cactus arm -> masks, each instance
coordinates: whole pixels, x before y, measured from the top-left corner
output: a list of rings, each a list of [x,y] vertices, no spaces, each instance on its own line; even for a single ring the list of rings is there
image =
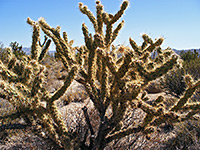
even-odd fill
[[[105,55],[102,49],[98,49],[97,52],[97,53],[100,55],[98,56],[103,58],[103,62],[104,60],[107,64],[107,66],[112,74],[115,75],[117,71],[117,69],[116,65],[113,60],[112,57],[108,56],[110,55]]]
[[[118,70],[116,74],[116,76],[118,79],[123,78],[126,73],[127,72],[129,68],[129,64],[131,63],[133,55],[134,54],[130,51],[131,52],[127,52],[125,55],[124,62],[123,63]]]
[[[110,18],[108,14],[104,12],[102,15],[103,22],[107,25],[110,23]]]
[[[140,127],[140,126],[138,127],[130,127],[127,129],[121,130],[116,133],[114,133],[114,134],[107,137],[105,141],[107,142],[105,143],[110,143],[112,141],[116,139],[119,139],[128,135],[135,133],[136,133],[140,132],[144,129]]]
[[[42,79],[39,74],[38,74],[36,78],[34,79],[33,84],[31,91],[31,96],[33,96],[37,94],[42,85],[43,80]]]
[[[146,34],[143,34],[142,37],[144,39],[144,43],[145,42],[152,45],[153,44],[153,40]]]
[[[33,28],[32,44],[31,51],[31,58],[36,60],[38,59],[39,61],[43,61],[42,60],[46,54],[50,45],[51,41],[49,39],[47,42],[47,37],[46,35],[43,43],[42,45],[40,42],[40,28],[39,24],[33,21],[29,18],[27,19],[27,23],[31,25]]]
[[[54,42],[55,43],[57,52],[61,55],[65,56],[66,60],[70,63],[68,64],[72,64],[76,63],[74,59],[70,56],[72,56],[71,53],[70,49],[63,38],[61,38],[60,33],[58,31],[61,29],[57,28],[59,29],[55,29],[49,26],[43,18],[40,18],[39,21],[39,23],[41,27],[45,34],[46,34],[50,37],[51,37]]]
[[[48,103],[49,110],[53,120],[54,120],[58,127],[59,133],[58,133],[60,137],[63,137],[60,140],[62,141],[62,145],[63,144],[65,149],[69,149],[71,146],[70,139],[69,135],[68,130],[62,117],[61,116],[61,115],[58,109],[57,105],[55,101],[52,101]]]
[[[92,49],[92,44],[91,39],[90,39],[88,30],[87,26],[83,23],[82,25],[82,29],[83,33],[86,46],[88,49]]]
[[[178,101],[170,110],[173,111],[177,111],[181,109],[187,102],[194,93],[196,89],[200,88],[200,81],[197,81],[193,86],[188,88],[185,92],[184,94]],[[192,105],[191,106],[192,108]]]
[[[129,41],[131,46],[136,53],[136,54],[140,56],[142,53],[140,50],[139,46],[137,45],[135,41],[131,38],[129,38]]]
[[[42,122],[46,128],[46,129],[49,133],[50,137],[59,145],[61,146],[62,145],[60,139],[59,140],[59,135],[57,133],[55,128],[53,124],[53,122],[50,118],[50,114],[47,113],[46,110],[42,110],[44,111],[35,111],[37,115],[42,121]]]
[[[85,39],[86,46],[89,51],[87,65],[88,63],[87,78],[85,78],[88,83],[89,83],[93,94],[91,96],[93,97],[93,101],[96,106],[96,107],[100,109],[100,103],[98,101],[99,97],[98,99],[98,93],[96,88],[95,81],[96,71],[95,73],[96,67],[96,58],[97,60],[96,55],[97,55],[95,43],[92,38],[91,35],[89,35],[87,27],[85,24],[82,24],[82,29]],[[86,87],[88,87],[87,85]]]
[[[45,45],[44,48],[43,48],[38,60],[40,62],[44,59],[47,53],[51,43],[51,40],[48,40]]]
[[[118,19],[119,21],[119,19],[124,13],[124,12],[127,8],[129,3],[128,0],[124,0],[121,6],[119,11],[115,14],[110,22],[112,24],[114,24]]]
[[[117,57],[117,49],[112,43],[112,48],[110,54],[112,57],[114,62],[116,63]]]
[[[155,41],[156,42],[152,44],[142,51],[145,53],[146,51],[151,52],[157,47],[161,45],[163,43],[164,39],[163,38],[159,38],[159,39]]]
[[[97,3],[96,8],[97,12],[96,10],[97,18],[98,29],[97,32],[100,33],[101,36],[103,33],[103,16],[102,18],[103,10],[103,6],[104,5],[100,4],[100,1],[96,1],[96,5]]]
[[[177,57],[171,57],[173,58],[164,63],[162,67],[160,67],[156,68],[156,70],[151,72],[147,75],[149,75],[149,81],[154,80],[159,77],[163,75],[164,74],[165,74],[170,70],[173,68],[174,64],[176,64],[177,60]]]
[[[173,68],[174,64],[176,64],[177,58],[178,57],[172,57],[172,59],[171,59],[166,62],[160,67],[156,68],[154,71],[148,72],[140,63],[136,62],[136,66],[138,71],[140,75],[140,76],[144,77],[146,81],[150,81],[154,80],[159,77],[166,73]]]
[[[87,107],[85,105],[82,109],[84,113],[84,115],[86,119],[86,121],[88,125],[92,136],[96,135],[95,134],[93,127],[92,127],[90,119],[87,111]]]
[[[77,49],[79,53],[77,57],[76,55],[76,60],[81,67],[83,67],[83,66],[85,63],[85,58],[84,60],[85,55],[85,51],[84,46],[81,46],[81,47]]]
[[[13,57],[8,64],[8,70],[14,68],[12,67],[16,65],[16,61],[17,61],[16,57]]]
[[[73,66],[67,77],[65,81],[63,86],[56,92],[55,93],[55,94],[47,101],[52,102],[56,100],[62,96],[65,92],[72,82],[78,71],[77,65],[76,67],[75,65],[74,68]]]
[[[180,109],[185,110],[200,110],[200,102],[197,102],[193,103],[187,103]]]
[[[39,42],[40,47],[44,47],[45,43],[46,43],[48,38],[46,37],[48,36],[44,36],[44,41],[42,45],[40,41]]]
[[[16,86],[17,90],[25,96],[23,97],[30,97],[31,95],[30,88],[24,85],[25,84],[17,83]]]
[[[112,40],[111,38],[111,43],[115,40],[118,35],[119,31],[121,30],[124,25],[124,20],[122,20],[117,26],[114,30],[113,33]]]
[[[98,33],[97,32],[94,36],[94,40],[95,48],[100,47],[98,48],[102,48],[106,46],[104,44],[104,40],[103,36]]]
[[[4,80],[8,80],[8,82],[16,82],[18,79],[17,74],[14,73],[6,68],[6,65],[5,67],[2,63],[0,66],[0,74],[3,79]]]
[[[101,103],[104,103],[104,107],[107,107],[109,104],[109,102],[107,98],[109,97],[110,91],[109,81],[107,80],[109,80],[108,77],[109,77],[107,65],[105,61],[103,61],[102,64],[102,73],[101,88],[101,101],[102,99]]]
[[[96,77],[99,82],[100,83],[101,83],[102,77],[102,64],[103,58],[101,54],[100,52],[99,54],[99,49],[97,49],[97,68]]]
[[[22,107],[27,104],[22,103],[25,101],[28,103],[28,100],[27,102],[25,97],[22,97],[22,94],[18,91],[12,88],[12,86],[8,84],[3,81],[0,82],[0,87],[3,91],[3,92],[2,96],[12,104],[18,109],[20,109],[20,107]]]
[[[108,48],[109,47],[111,43],[111,39],[113,35],[112,31],[113,27],[113,26],[114,25],[109,22],[106,27],[106,31],[105,40],[105,46]]]
[[[95,74],[96,72],[95,71],[96,67],[95,69],[96,65],[96,58],[97,60],[96,55],[96,49],[93,49],[93,48],[89,50],[88,63],[88,79],[92,81],[90,82],[94,82]]]
[[[98,94],[95,83],[95,75],[96,71],[95,73],[96,65],[95,66],[96,62],[96,55],[95,57],[96,53],[96,50],[91,50],[90,49],[89,54],[88,58],[89,56],[88,63],[88,73],[87,77],[88,76],[87,80],[90,85],[92,89],[93,95],[94,93],[95,100],[98,104],[99,106],[98,98],[99,100],[98,95]]]
[[[66,32],[63,32],[63,38],[65,41],[65,43],[68,43],[68,37]]]
[[[39,46],[38,41],[40,40],[39,35],[40,37],[40,29],[39,25],[35,24],[34,26],[33,24],[33,34],[32,39],[31,54],[31,58],[37,60],[38,59],[38,55],[40,50],[39,51]]]
[[[193,116],[196,114],[200,112],[199,107],[196,109],[193,107],[191,107],[192,111],[191,109],[190,112],[188,114],[181,118],[181,121],[183,121],[191,119],[192,121],[192,119],[195,120],[197,119]],[[198,105],[199,105],[199,104],[198,103]]]
[[[148,45],[148,44],[145,40],[142,44],[141,49],[142,52]],[[133,49],[133,46],[132,47]]]
[[[93,25],[96,33],[98,30],[98,28],[97,21],[94,16],[90,10],[88,10],[87,6],[83,6],[83,4],[81,3],[79,3],[79,8],[82,13],[88,16],[89,20],[93,23]]]

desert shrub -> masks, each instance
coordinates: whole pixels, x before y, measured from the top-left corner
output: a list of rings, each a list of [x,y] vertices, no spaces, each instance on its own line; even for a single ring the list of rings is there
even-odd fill
[[[162,89],[164,89],[165,92],[172,95],[173,96],[177,97],[178,98],[183,95],[184,92],[186,88],[186,84],[184,80],[184,69],[180,68],[177,68],[173,70],[168,73],[163,77],[160,80],[160,85]]]
[[[198,58],[199,56],[198,52],[195,50],[193,52],[189,50],[190,51],[184,52],[186,51],[181,51],[180,55],[182,60],[184,60],[186,62],[191,62],[189,61],[194,60]]]
[[[198,150],[200,145],[199,141],[200,139],[199,133],[200,129],[200,125],[198,121],[193,121],[189,120],[191,121],[187,121],[178,125],[177,124],[176,135],[174,138],[172,138],[165,143],[165,147],[164,149],[170,150],[179,149],[190,150],[190,149],[194,150]]]
[[[186,74],[190,74],[194,79],[194,80],[198,80],[200,77],[200,56],[196,50],[192,51],[194,52],[190,51],[184,52],[182,51],[180,54],[181,59],[183,59],[183,67]]]
[[[196,81],[200,79],[200,55],[199,57],[193,60],[191,60],[187,62],[188,61],[184,62],[183,63],[184,69],[186,74],[190,74],[193,78],[195,81]],[[197,90],[193,96],[192,95],[191,101],[198,102],[200,102],[200,90]]]
[[[16,42],[11,42],[9,46],[10,46],[12,52],[15,56],[15,57],[19,59],[23,59],[26,54],[22,49],[22,44],[21,46],[18,42],[14,41]],[[6,60],[7,55],[8,51],[4,48],[0,48],[1,52],[0,50],[0,56],[2,60]]]
[[[14,55],[18,58],[19,58],[25,55],[25,53],[22,49],[22,45],[21,45],[15,41],[16,42],[12,42],[11,41],[10,46],[12,50]]]
[[[193,80],[198,80],[200,77],[200,58],[199,54],[195,51],[194,52],[190,51],[184,52],[183,50],[180,54],[181,59],[183,60],[182,68],[178,68],[169,72],[160,80],[161,86],[161,87],[165,89],[166,93],[168,93],[176,97],[180,97],[184,93],[186,88],[186,84],[184,80],[184,76],[185,74],[189,74],[195,79]],[[192,99],[197,102],[200,98],[199,92],[196,92],[196,93]]]
[[[192,75],[192,78],[193,76],[194,80],[196,80],[200,79],[200,57],[197,58],[193,60],[188,61],[184,61],[183,63],[183,67],[186,73]]]
[[[200,56],[196,50],[192,51],[188,50],[190,51],[184,52],[183,50],[180,54],[181,59],[183,59],[183,67],[187,75],[188,74],[192,75],[192,77],[196,80],[198,80],[200,77]]]

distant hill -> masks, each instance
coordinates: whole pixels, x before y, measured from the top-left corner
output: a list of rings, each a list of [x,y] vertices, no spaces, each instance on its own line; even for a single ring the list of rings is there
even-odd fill
[[[171,49],[173,50],[179,55],[181,51],[186,51],[184,52],[190,51],[194,52],[195,49],[189,49],[183,50]],[[26,54],[30,54],[31,48],[25,47],[24,46],[23,50]],[[50,50],[49,53],[53,55],[54,55],[54,54],[56,50]],[[199,53],[200,56],[200,48],[198,49],[195,50]]]
[[[22,48],[22,49],[28,56],[30,54],[31,50],[31,48],[25,47]],[[53,55],[54,55],[55,51],[56,50],[49,50],[48,52]]]
[[[194,52],[194,50],[196,50],[200,56],[200,49],[194,49],[181,50],[173,49],[175,53],[176,52],[178,55],[182,52],[180,51],[186,51],[184,52],[190,51]]]
[[[25,47],[22,48],[22,49],[27,55],[30,54],[31,48]]]

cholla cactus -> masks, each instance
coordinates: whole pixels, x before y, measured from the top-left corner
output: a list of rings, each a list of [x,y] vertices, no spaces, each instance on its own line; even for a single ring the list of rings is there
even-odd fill
[[[33,117],[37,117],[45,127],[50,136],[59,144],[63,146],[67,149],[69,142],[68,132],[61,117],[56,105],[55,100],[59,99],[64,93],[67,89],[71,83],[77,71],[77,66],[72,66],[66,79],[63,86],[51,96],[48,92],[44,87],[45,75],[45,66],[40,63],[44,58],[47,52],[51,42],[51,40],[47,40],[46,36],[43,44],[40,43],[40,25],[29,18],[28,17],[27,21],[33,28],[32,44],[31,48],[31,52],[30,56],[25,55],[18,59],[13,53],[10,48],[7,48],[4,53],[5,57],[0,63],[0,70],[1,80],[0,87],[2,92],[0,95],[0,97],[7,100],[14,106],[16,110],[12,114],[8,114],[4,116],[1,116],[1,119],[12,118],[10,119],[15,119],[15,117],[22,117],[28,123],[35,123]],[[46,102],[46,107],[40,102]]]
[[[117,49],[112,44],[117,37],[120,30],[123,27],[124,21],[122,21],[113,29],[114,24],[120,19],[128,5],[129,1],[124,0],[119,10],[114,16],[103,11],[103,6],[100,1],[96,1],[96,18],[88,8],[88,7],[79,2],[79,8],[82,13],[88,16],[89,19],[93,25],[95,32],[93,36],[89,31],[85,23],[82,24],[82,29],[85,40],[85,46],[81,46],[78,50],[78,54],[79,58],[75,57],[75,52],[70,47],[67,41],[65,31],[62,38],[60,34],[60,27],[54,28],[50,27],[42,18],[38,21],[42,29],[48,36],[52,38],[56,46],[57,53],[59,54],[62,59],[64,65],[69,68],[71,64],[77,65],[79,68],[79,76],[75,79],[86,87],[85,88],[98,112],[100,120],[98,129],[96,132],[91,124],[91,119],[87,113],[87,107],[82,108],[91,134],[89,135],[90,141],[89,147],[86,143],[81,142],[79,146],[83,148],[94,149],[102,149],[110,142],[135,132],[142,132],[145,134],[150,134],[155,126],[159,126],[162,122],[169,121],[174,123],[188,117],[177,113],[179,109],[188,108],[197,108],[197,104],[189,105],[185,105],[190,97],[199,86],[199,82],[195,83],[190,84],[188,89],[185,94],[170,110],[166,110],[163,104],[164,98],[159,96],[151,106],[145,102],[148,99],[144,95],[140,97],[140,93],[144,93],[144,90],[149,83],[165,74],[176,65],[179,66],[180,64],[178,56],[170,49],[162,50],[160,46],[164,39],[162,38],[157,39],[155,42],[145,34],[141,36],[144,40],[142,46],[138,46],[130,37],[130,43],[132,48],[121,46]],[[133,104],[136,108],[140,108],[147,114],[142,124],[138,124],[127,129],[123,129],[121,122],[128,108]],[[151,56],[153,52],[157,52],[157,57],[153,60]],[[108,115],[106,112],[111,109],[112,114]],[[188,77],[185,79],[189,80]]]
[[[4,64],[1,62],[1,73],[3,80],[1,87],[13,97],[7,98],[20,110],[29,115],[35,114],[41,119],[56,142],[62,145],[66,149],[74,148],[90,149],[104,149],[107,144],[116,139],[119,139],[133,133],[141,132],[148,135],[154,132],[154,128],[165,122],[176,123],[190,118],[195,114],[199,112],[199,103],[189,103],[188,100],[200,86],[200,81],[194,82],[189,75],[185,77],[188,88],[182,97],[169,110],[163,105],[164,97],[158,97],[152,105],[145,103],[148,99],[144,90],[150,82],[164,75],[176,65],[180,67],[179,57],[170,49],[162,50],[160,46],[164,39],[160,38],[154,41],[147,34],[141,35],[144,40],[143,44],[139,46],[130,38],[130,44],[132,48],[121,46],[117,49],[112,43],[117,37],[120,30],[123,27],[124,21],[122,21],[113,29],[114,24],[121,18],[128,6],[129,0],[124,0],[118,12],[114,15],[109,14],[104,11],[103,6],[100,1],[96,1],[96,18],[88,8],[81,3],[79,5],[80,10],[83,14],[87,15],[94,27],[95,32],[93,36],[89,31],[85,23],[82,24],[82,29],[85,41],[85,45],[77,49],[77,55],[71,43],[68,40],[66,32],[63,32],[63,36],[60,35],[61,29],[59,26],[54,28],[47,24],[43,18],[40,18],[38,22],[34,22],[28,18],[28,23],[33,26],[33,41],[31,55],[22,68],[35,70],[37,71],[30,71],[26,73],[16,74],[11,64],[15,64],[15,59],[12,58],[12,53],[8,50],[8,56]],[[91,122],[92,118],[88,115],[87,106],[82,107],[89,132],[86,133],[83,141],[80,142],[74,147],[71,144],[74,137],[70,135],[59,113],[55,102],[66,90],[73,79],[84,85],[86,90],[98,113],[99,117],[98,126],[97,130],[92,126]],[[56,51],[58,56],[61,60],[67,70],[71,70],[63,86],[51,97],[42,86],[42,80],[44,69],[40,64],[41,51],[38,43],[39,39],[39,31],[40,27],[44,33],[52,39],[56,46]],[[123,127],[122,121],[126,114],[127,109],[134,108],[142,108],[146,115],[142,123],[138,124],[134,124],[128,128]],[[5,83],[12,83],[17,81],[21,84],[15,84],[17,91],[12,89],[12,86]],[[41,99],[47,102],[47,108],[41,107],[40,103]],[[153,52],[157,52],[156,59],[151,57]],[[30,84],[26,84],[30,79],[34,79]],[[186,112],[184,115],[178,112],[184,110]],[[26,76],[25,80],[20,76]],[[89,138],[89,143],[85,141]]]

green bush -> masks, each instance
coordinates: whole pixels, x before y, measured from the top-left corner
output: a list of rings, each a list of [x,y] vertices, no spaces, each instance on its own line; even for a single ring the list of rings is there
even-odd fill
[[[184,75],[189,74],[196,80],[200,79],[200,57],[198,53],[194,50],[194,52],[190,51],[184,52],[183,50],[180,54],[181,59],[183,60],[182,67],[183,68],[178,68],[175,70],[171,71],[164,76],[161,80],[161,87],[163,87],[166,91],[166,93],[168,93],[176,97],[180,97],[185,91],[186,87],[186,84],[184,80]],[[198,101],[200,98],[199,92],[196,92],[196,93],[193,98],[194,101]]]
[[[184,52],[186,51],[181,51],[180,55],[182,60],[186,62],[190,62],[189,61],[197,59],[199,56],[198,52],[196,50],[192,51],[190,50],[188,51]]]
[[[166,93],[171,94],[171,95],[176,97],[178,98],[183,95],[184,92],[186,88],[186,85],[184,79],[184,69],[177,68],[173,70],[168,73],[162,78],[161,78],[160,82],[161,88],[165,90]]]
[[[189,61],[184,61],[183,63],[183,67],[184,69],[186,74],[188,74],[193,75],[191,76],[195,79],[193,80],[197,80],[200,79],[200,57],[197,58]]]
[[[18,58],[22,57],[22,56],[26,55],[24,51],[22,49],[22,45],[21,45],[15,41],[16,42],[12,42],[11,41],[10,46],[12,50],[14,55]]]

